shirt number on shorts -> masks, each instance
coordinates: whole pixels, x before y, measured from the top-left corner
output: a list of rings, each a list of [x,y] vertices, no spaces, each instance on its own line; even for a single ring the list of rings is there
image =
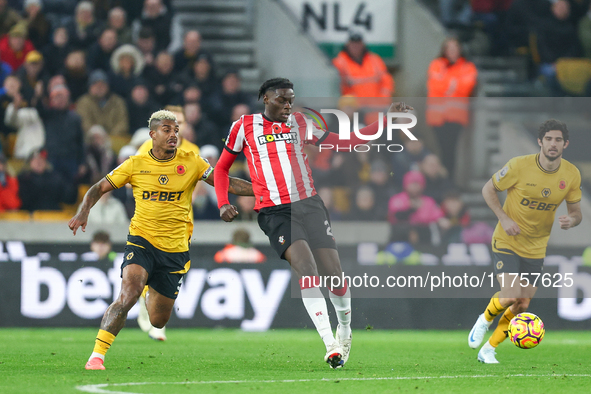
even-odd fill
[[[333,233],[332,232],[330,224],[328,220],[324,220],[326,221],[324,223],[327,227],[326,231],[328,236],[334,237]]]

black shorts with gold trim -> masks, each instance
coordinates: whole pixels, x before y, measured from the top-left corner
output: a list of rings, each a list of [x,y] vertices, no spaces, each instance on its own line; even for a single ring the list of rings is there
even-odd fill
[[[185,252],[171,253],[162,251],[156,248],[145,239],[143,237],[128,235],[127,243],[125,248],[124,259],[121,268],[122,274],[124,268],[130,264],[137,264],[143,267],[148,273],[148,279],[146,284],[161,294],[172,299],[176,299],[184,277],[190,267],[190,258],[189,251]]]
[[[516,254],[512,251],[508,249],[497,249],[498,252],[493,252],[493,263],[495,275],[503,273],[534,274],[542,274],[543,269],[544,258],[538,259],[525,258]]]

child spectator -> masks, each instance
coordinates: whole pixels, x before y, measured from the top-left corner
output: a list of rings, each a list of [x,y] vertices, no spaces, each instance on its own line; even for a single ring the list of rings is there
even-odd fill
[[[409,242],[413,244],[430,242],[432,236],[430,227],[440,222],[444,218],[444,214],[433,198],[423,195],[423,191],[425,187],[425,179],[422,173],[418,171],[411,171],[404,175],[403,184],[404,191],[393,196],[389,201],[388,216],[391,226],[391,241],[398,241]]]

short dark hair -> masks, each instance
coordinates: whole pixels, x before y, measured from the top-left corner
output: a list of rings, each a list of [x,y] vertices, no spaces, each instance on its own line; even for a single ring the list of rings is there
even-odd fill
[[[539,128],[538,137],[539,140],[543,140],[546,133],[552,130],[559,130],[562,132],[564,141],[569,141],[569,131],[565,123],[556,119],[549,119],[541,124]]]
[[[286,88],[293,89],[293,83],[286,78],[274,78],[266,81],[260,86],[258,98],[259,99],[264,96],[267,91],[272,90]]]
[[[110,234],[105,231],[98,231],[95,233],[94,234],[91,242],[106,243],[111,243],[110,238]]]

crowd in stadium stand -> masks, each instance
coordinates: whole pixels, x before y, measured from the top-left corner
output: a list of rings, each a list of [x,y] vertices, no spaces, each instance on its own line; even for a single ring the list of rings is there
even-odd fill
[[[215,166],[229,126],[241,116],[259,109],[252,95],[242,91],[239,72],[235,69],[219,74],[211,55],[202,49],[199,31],[189,29],[182,37],[182,48],[170,51],[173,11],[169,0],[108,1],[42,0],[0,1],[0,74],[3,85],[0,95],[0,189],[0,210],[57,210],[74,211],[88,187],[136,152],[149,137],[146,121],[154,111],[171,105],[183,107],[186,122],[181,129],[182,138],[200,146],[200,154]],[[421,141],[412,141],[402,136],[393,142],[404,146],[404,151],[396,154],[346,153],[306,148],[318,190],[334,220],[389,221],[397,231],[392,231],[391,240],[415,243],[433,242],[434,233],[445,242],[466,240],[466,228],[473,225],[454,183],[455,156],[458,140],[469,121],[467,97],[473,95],[478,70],[464,57],[458,40],[448,39],[431,65],[425,83],[429,97],[426,110],[427,123],[436,131],[435,149],[431,150]],[[364,111],[359,97],[392,97],[396,85],[381,57],[368,51],[361,35],[353,33],[333,63],[341,77],[342,96],[338,107],[346,112]],[[88,221],[94,223],[126,224],[134,212],[132,190],[123,187],[100,200]],[[195,220],[219,220],[215,189],[203,186],[195,190],[193,206]],[[241,212],[236,220],[256,220],[253,197],[238,197],[233,200]],[[244,160],[238,160],[230,174],[248,178]],[[364,121],[371,122],[376,111],[366,111]]]
[[[530,78],[545,85],[547,94],[554,96],[591,96],[591,90],[591,20],[591,0],[438,0],[439,15],[444,26],[457,32],[464,42],[474,41],[473,49],[475,53],[497,56],[524,56],[530,64]],[[488,38],[483,41],[474,36],[482,33]]]

